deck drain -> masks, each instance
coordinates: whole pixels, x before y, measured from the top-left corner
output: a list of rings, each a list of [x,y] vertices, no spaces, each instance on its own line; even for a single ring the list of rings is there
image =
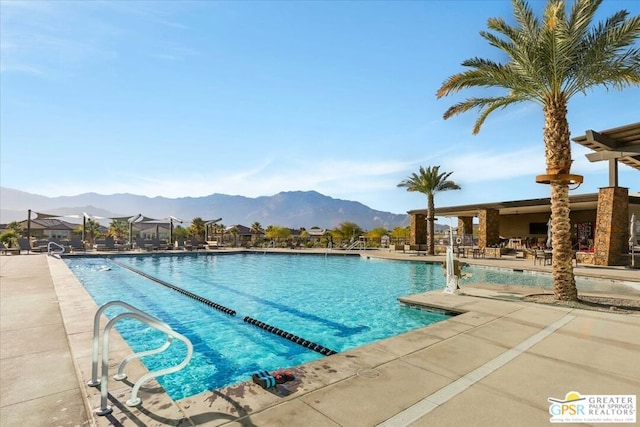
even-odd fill
[[[360,369],[355,373],[359,376],[365,377],[368,378],[375,378],[379,376],[380,375],[379,371],[372,369]]]

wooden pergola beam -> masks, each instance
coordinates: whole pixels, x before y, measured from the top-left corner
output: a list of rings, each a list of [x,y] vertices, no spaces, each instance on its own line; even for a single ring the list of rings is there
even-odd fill
[[[618,141],[607,136],[592,130],[587,130],[585,134],[587,141],[592,144],[596,145],[605,150],[610,151],[618,149],[620,147],[620,143]]]

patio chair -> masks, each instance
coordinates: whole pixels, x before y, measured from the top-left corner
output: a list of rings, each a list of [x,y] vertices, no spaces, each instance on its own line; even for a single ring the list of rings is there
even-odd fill
[[[96,239],[93,246],[97,251],[102,251],[106,250],[106,246],[105,239]]]
[[[115,239],[112,237],[109,236],[104,239],[104,250],[109,251],[114,251],[117,249],[115,243]]]
[[[161,241],[159,238],[154,238],[153,240],[152,238],[152,243],[154,250],[167,250],[168,246],[165,242]]]
[[[20,251],[21,252],[26,250],[29,254],[32,249],[31,244],[27,238],[19,238],[18,240],[18,244]]]
[[[47,252],[49,240],[45,239],[38,239],[34,241],[34,242],[31,249],[33,252]]]
[[[80,252],[78,251],[86,252],[86,248],[84,242],[78,237],[72,237],[70,241],[70,247],[72,252]]]
[[[151,240],[146,240],[142,238],[138,237],[137,239],[136,237],[136,246],[139,251],[151,251],[155,248]]]
[[[5,246],[3,242],[0,242],[0,253],[5,254],[6,256],[7,251],[7,247]]]
[[[184,250],[186,249],[185,244],[185,239],[181,237],[179,237],[175,239],[174,248],[177,250]]]
[[[544,265],[546,261],[546,255],[544,250],[535,250],[534,255],[534,265],[538,264],[539,263],[542,265]]]
[[[207,248],[203,244],[199,243],[197,238],[196,237],[192,237],[191,240],[191,245],[194,250],[203,249]]]

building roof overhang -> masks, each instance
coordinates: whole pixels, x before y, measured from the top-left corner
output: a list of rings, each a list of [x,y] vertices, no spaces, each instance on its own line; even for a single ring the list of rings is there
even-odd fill
[[[532,199],[512,201],[495,202],[447,207],[437,207],[435,210],[435,215],[441,217],[465,217],[478,216],[479,212],[483,210],[498,210],[500,215],[528,214],[533,213],[550,213],[550,198],[540,198],[538,199]],[[598,193],[590,193],[586,194],[570,196],[570,207],[571,211],[597,210]],[[629,204],[640,206],[640,197],[634,196],[629,196]],[[408,214],[422,214],[426,215],[426,209],[410,210]]]

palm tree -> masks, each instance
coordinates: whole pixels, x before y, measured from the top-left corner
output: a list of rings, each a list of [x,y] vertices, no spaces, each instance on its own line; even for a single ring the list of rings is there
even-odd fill
[[[109,229],[108,234],[113,237],[117,239],[125,239],[128,234],[129,230],[129,226],[128,222],[120,220],[114,219],[111,223]]]
[[[419,192],[427,195],[427,220],[428,224],[427,231],[427,255],[434,255],[434,233],[435,209],[434,196],[437,191],[457,190],[461,188],[458,184],[447,179],[454,172],[447,172],[439,173],[440,166],[428,166],[426,169],[420,166],[418,174],[414,173],[408,178],[397,185],[399,187],[404,187],[410,192]]]
[[[96,238],[98,238],[100,234],[100,226],[99,222],[90,218],[86,220],[85,231],[87,237],[86,237],[90,244],[94,243]]]
[[[263,233],[262,227],[260,223],[256,221],[251,225],[251,229],[253,233],[252,238],[252,243],[256,244],[258,237],[258,236],[263,235],[264,231]]]
[[[565,15],[565,2],[561,0],[548,0],[541,22],[524,0],[512,0],[517,27],[510,26],[501,18],[488,19],[488,28],[505,37],[482,31],[480,35],[509,59],[504,64],[481,58],[468,59],[461,64],[469,70],[450,76],[436,93],[438,98],[472,87],[496,87],[506,89],[507,94],[485,97],[473,97],[452,106],[444,114],[445,119],[475,108],[480,110],[472,132],[477,134],[488,115],[494,111],[523,101],[532,101],[542,106],[544,117],[544,138],[547,175],[539,177],[538,181],[551,184],[551,212],[553,236],[553,259],[554,295],[561,300],[578,300],[572,264],[571,229],[569,214],[569,183],[581,181],[581,177],[570,174],[571,158],[570,132],[567,117],[568,100],[573,96],[595,86],[602,86],[620,89],[640,83],[640,50],[633,44],[640,36],[640,16],[630,17],[627,11],[619,11],[602,23],[592,26],[592,20],[602,0],[575,0],[569,16]]]
[[[339,240],[344,245],[346,240],[349,244],[354,243],[356,239],[358,239],[363,232],[362,228],[354,222],[346,221],[339,224],[332,232],[332,237]]]
[[[197,241],[201,242],[207,239],[204,238],[205,230],[205,221],[200,217],[196,217],[192,219],[192,222],[188,229],[192,236],[196,237]]]

